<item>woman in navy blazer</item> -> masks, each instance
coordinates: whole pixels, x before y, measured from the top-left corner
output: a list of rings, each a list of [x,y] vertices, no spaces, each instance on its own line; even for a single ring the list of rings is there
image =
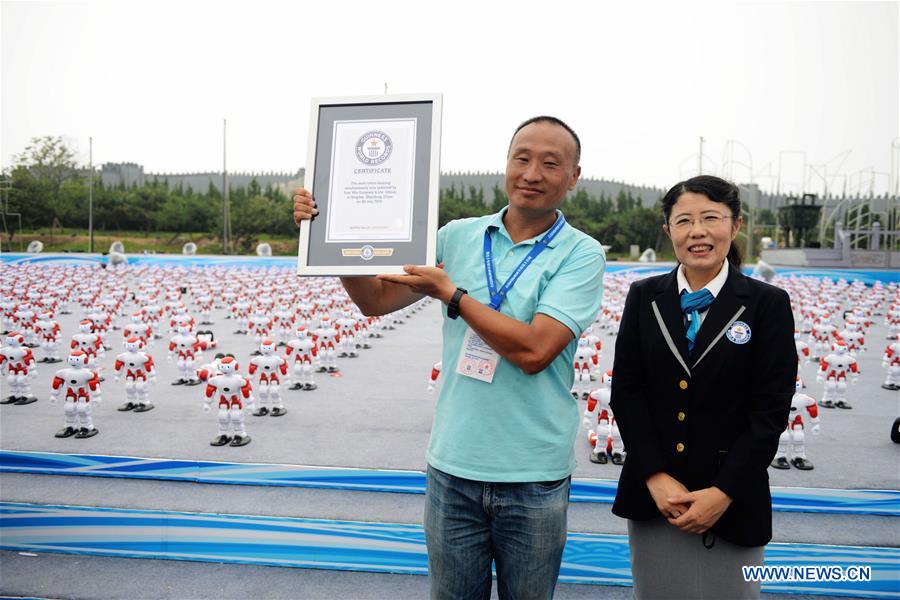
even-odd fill
[[[675,185],[664,197],[665,232],[671,238],[679,266],[672,272],[633,283],[627,296],[615,350],[611,404],[627,453],[612,513],[628,519],[635,597],[759,597],[759,583],[744,582],[740,566],[762,564],[763,547],[772,538],[771,503],[767,471],[788,417],[797,368],[790,301],[785,291],[747,277],[740,272],[741,257],[734,241],[741,224],[739,192],[733,184],[712,176],[699,176]]]

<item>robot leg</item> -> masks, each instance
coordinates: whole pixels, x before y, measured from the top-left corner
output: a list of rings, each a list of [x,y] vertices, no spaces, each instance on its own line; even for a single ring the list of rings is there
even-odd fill
[[[142,379],[135,382],[136,399],[138,407],[134,412],[145,412],[153,409],[154,407],[153,403],[149,400],[148,387],[148,382]]]
[[[305,363],[302,365],[303,381],[303,390],[308,391],[318,388],[314,381],[313,371],[314,371],[313,365],[310,363]]]
[[[846,379],[843,378],[839,378],[836,384],[836,388],[834,400],[835,407],[848,409],[853,407],[846,401],[847,385]]]
[[[250,436],[247,435],[244,423],[244,411],[240,406],[234,405],[230,411],[230,417],[233,431],[236,433],[230,445],[233,446],[243,446],[251,442]]]
[[[798,469],[803,470],[811,470],[814,468],[812,463],[806,458],[805,449],[805,436],[803,426],[799,424],[793,426],[791,431],[792,447],[792,453],[791,464]]]
[[[83,438],[90,437],[99,432],[93,425],[91,413],[91,403],[86,400],[81,400],[77,402],[76,407],[78,419],[79,431],[74,436],[78,438]]]
[[[268,404],[269,402],[269,386],[268,382],[259,381],[257,388],[257,402],[258,406],[256,411],[252,413],[255,416],[266,416],[269,412]]]
[[[791,433],[789,428],[786,428],[781,434],[779,438],[778,448],[775,456],[773,460],[770,464],[773,468],[782,469],[790,469],[790,464],[787,455],[790,449],[791,441]]]
[[[280,386],[278,382],[270,383],[269,390],[270,399],[273,406],[271,410],[271,416],[281,416],[287,413],[281,397]]]
[[[615,418],[613,417],[610,423],[610,433],[612,456],[612,460],[613,464],[621,465],[624,464],[625,455],[624,444]]]

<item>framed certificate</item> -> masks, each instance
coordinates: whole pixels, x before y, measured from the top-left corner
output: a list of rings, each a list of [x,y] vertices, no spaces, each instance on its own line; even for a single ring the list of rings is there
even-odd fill
[[[313,220],[301,223],[298,259],[298,275],[368,275],[401,273],[404,264],[434,265],[436,259],[442,99],[440,95],[425,94],[312,99],[310,132],[305,185],[313,194],[320,214]]]

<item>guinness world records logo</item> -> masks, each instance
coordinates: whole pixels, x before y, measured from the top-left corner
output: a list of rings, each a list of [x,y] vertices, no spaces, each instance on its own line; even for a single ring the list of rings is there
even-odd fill
[[[390,156],[392,152],[393,146],[391,138],[385,133],[377,130],[373,130],[362,135],[357,142],[355,150],[357,159],[365,165],[377,165],[386,161]]]

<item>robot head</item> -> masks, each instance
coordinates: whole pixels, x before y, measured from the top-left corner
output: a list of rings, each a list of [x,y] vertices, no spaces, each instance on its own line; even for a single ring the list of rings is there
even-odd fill
[[[614,371],[610,370],[603,373],[601,377],[601,382],[604,386],[611,387],[613,376],[613,372]]]
[[[305,326],[297,326],[295,331],[298,339],[303,340],[308,339],[308,332]]]
[[[124,346],[127,351],[132,352],[137,352],[143,348],[143,343],[141,339],[136,337],[130,337],[124,342]]]
[[[266,356],[274,354],[277,348],[275,342],[270,339],[263,339],[260,344],[259,348],[261,353]]]
[[[835,341],[832,345],[832,350],[839,355],[844,355],[847,351],[847,347],[845,343],[841,341]]]
[[[49,310],[43,310],[39,313],[38,314],[38,318],[41,320],[48,321],[53,319],[53,315],[51,311]]]
[[[800,331],[797,329],[795,329],[794,332],[794,339],[795,341],[799,341],[801,336]]]
[[[136,324],[138,323],[142,323],[143,321],[143,316],[141,312],[134,312],[131,317],[131,321]]]
[[[24,336],[18,332],[13,331],[6,335],[6,345],[13,347],[18,347],[24,344]]]
[[[238,370],[239,366],[235,358],[231,356],[225,356],[219,363],[219,371],[222,373],[227,375],[235,373]]]
[[[578,347],[581,348],[586,348],[588,344],[588,342],[587,338],[583,335],[579,338],[578,343]]]
[[[80,350],[74,350],[69,356],[67,360],[69,365],[75,368],[83,368],[87,366],[88,360],[88,355],[84,351]]]
[[[187,335],[191,333],[191,329],[189,325],[185,324],[181,324],[176,327],[177,332],[181,335]]]
[[[94,329],[94,325],[92,320],[88,319],[83,319],[79,324],[79,330],[83,333],[92,333]]]
[[[801,391],[803,387],[803,383],[801,378],[798,374],[795,379],[795,390],[797,393],[801,392]]]

